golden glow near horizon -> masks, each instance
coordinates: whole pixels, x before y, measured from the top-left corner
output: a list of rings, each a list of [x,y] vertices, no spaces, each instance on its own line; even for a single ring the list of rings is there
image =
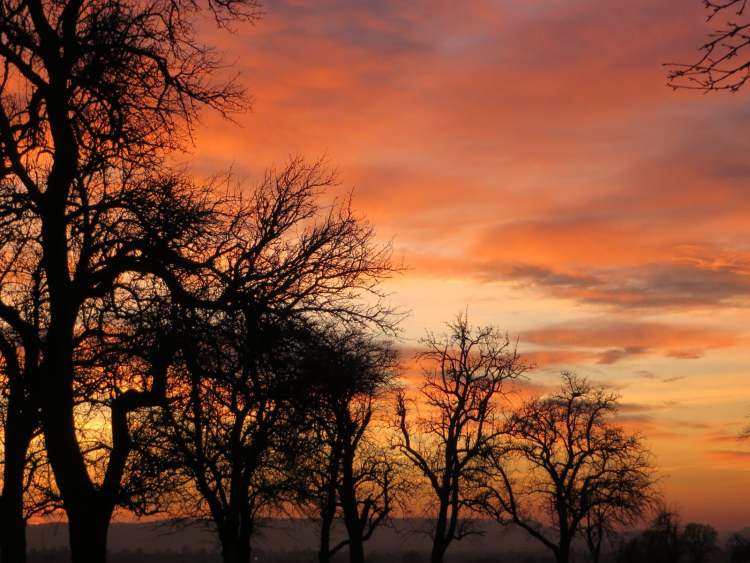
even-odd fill
[[[750,344],[746,323],[750,307],[750,201],[747,197],[750,90],[731,96],[673,92],[667,87],[663,62],[691,59],[707,30],[700,2],[650,2],[604,3],[593,0],[479,0],[471,2],[367,2],[286,0],[266,3],[264,19],[255,26],[238,29],[223,46],[253,97],[253,111],[237,117],[237,127],[207,114],[188,159],[199,173],[217,173],[229,167],[250,186],[266,166],[298,153],[313,159],[324,155],[339,171],[343,187],[354,187],[354,202],[410,268],[388,284],[394,303],[412,311],[404,323],[404,345],[412,348],[425,329],[435,329],[468,306],[471,321],[497,324],[520,338],[520,349],[539,366],[530,376],[540,388],[556,384],[560,369],[574,369],[621,392],[623,422],[643,432],[655,452],[668,500],[682,511],[684,519],[708,521],[722,528],[750,527],[750,445],[736,439],[750,415]]]

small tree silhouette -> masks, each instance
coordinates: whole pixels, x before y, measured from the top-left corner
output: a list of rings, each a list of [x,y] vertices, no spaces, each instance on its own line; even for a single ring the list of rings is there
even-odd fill
[[[649,501],[654,480],[648,454],[638,436],[628,434],[610,420],[618,405],[616,396],[594,387],[584,379],[570,373],[564,373],[560,391],[547,397],[533,399],[524,403],[509,418],[505,431],[506,441],[498,446],[493,460],[498,479],[488,482],[482,504],[485,511],[500,523],[513,524],[523,529],[552,551],[558,563],[569,562],[573,540],[587,524],[605,524],[609,509],[638,514]]]
[[[718,549],[718,533],[713,527],[707,524],[689,523],[684,528],[682,534],[682,540],[689,563],[706,563],[709,559]]]
[[[309,506],[321,526],[319,563],[327,563],[340,549],[347,548],[351,563],[365,563],[364,544],[390,515],[402,490],[399,464],[389,453],[383,436],[378,436],[378,408],[392,388],[396,356],[389,346],[357,331],[336,331],[330,329],[318,335],[305,352],[303,362],[309,393],[308,399],[312,405],[303,457],[296,467],[303,508]],[[332,526],[337,517],[343,520],[347,536],[339,542],[332,542]]]
[[[682,528],[677,513],[662,506],[647,529],[622,544],[616,555],[616,562],[621,563],[679,563],[687,558],[688,563],[703,563],[711,560],[714,553],[718,551],[717,539],[718,535],[715,529],[710,525],[691,522]],[[737,553],[742,561],[741,536],[735,535],[736,542],[731,537],[729,543],[730,559],[734,561],[733,547],[740,546]]]
[[[441,337],[430,333],[423,341],[425,349],[418,357],[424,363],[425,379],[419,390],[423,413],[401,391],[397,399],[397,425],[400,435],[395,444],[429,485],[431,492],[427,505],[436,507],[436,518],[430,533],[433,541],[431,563],[441,563],[451,543],[478,532],[464,516],[464,512],[475,509],[483,493],[478,485],[487,479],[493,450],[502,431],[498,403],[508,382],[518,378],[527,370],[507,336],[492,327],[471,327],[466,316],[460,316],[448,325],[448,332]]]
[[[728,547],[730,555],[730,563],[746,563],[750,562],[750,539],[741,533],[735,533],[728,539]]]

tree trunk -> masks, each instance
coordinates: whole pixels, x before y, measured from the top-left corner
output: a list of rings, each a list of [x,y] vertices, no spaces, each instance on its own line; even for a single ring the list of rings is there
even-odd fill
[[[26,522],[24,512],[24,476],[27,454],[34,428],[28,413],[23,412],[23,398],[12,390],[9,398],[5,432],[5,457],[4,461],[2,499],[0,503],[0,560],[4,563],[26,563]]]
[[[321,522],[320,542],[319,544],[318,559],[319,563],[329,563],[331,558],[330,555],[330,544],[332,520],[329,516],[323,515]]]
[[[72,375],[72,350],[66,350],[66,347],[52,344],[46,353],[40,402],[42,406],[42,420],[48,458],[60,491],[69,526],[70,549],[73,563],[105,563],[108,526],[112,511],[105,509],[89,477],[84,459],[76,437],[73,404]]]
[[[365,559],[364,554],[364,545],[360,535],[354,537],[350,537],[350,541],[348,545],[349,553],[349,557],[350,563],[364,563]]]
[[[556,563],[569,563],[570,557],[570,546],[568,543],[567,545],[563,545],[558,548],[555,552],[555,559]]]
[[[72,563],[105,563],[107,556],[107,538],[109,522],[109,518],[104,518],[90,510],[80,514],[74,511],[66,510],[68,518],[69,536]]]
[[[220,533],[220,538],[222,550],[222,559],[223,563],[249,563],[251,558],[251,551],[249,538],[242,538],[230,531]]]
[[[444,558],[447,547],[447,543],[441,538],[435,537],[433,544],[430,560],[431,563],[443,563]]]
[[[442,563],[449,543],[446,537],[447,525],[447,510],[448,504],[447,500],[440,495],[438,514],[433,537],[433,542],[430,563]]]
[[[249,563],[250,559],[250,552],[242,547],[236,542],[227,542],[222,544],[222,559],[223,563]]]
[[[34,398],[41,410],[43,428],[48,459],[63,502],[68,521],[71,558],[73,563],[105,563],[108,526],[114,507],[114,497],[105,502],[90,479],[86,462],[78,441],[74,416],[74,330],[80,305],[70,272],[66,209],[67,198],[77,171],[78,155],[76,140],[68,119],[67,96],[65,82],[57,79],[51,82],[49,94],[46,98],[51,131],[55,147],[54,161],[47,179],[47,186],[41,211],[42,264],[47,277],[50,323],[46,335],[39,385],[34,389]]]
[[[0,537],[0,560],[4,563],[25,563],[26,559],[26,523],[23,519],[10,522],[3,517],[3,524],[2,537]]]
[[[364,553],[363,528],[365,524],[360,520],[353,473],[354,455],[354,448],[346,448],[342,462],[342,481],[339,491],[340,498],[348,540],[349,559],[350,563],[364,563]]]
[[[342,492],[342,506],[344,514],[344,521],[347,532],[349,559],[350,563],[364,563],[365,558],[364,553],[364,547],[362,523],[360,522],[355,499],[349,498],[348,494]]]
[[[4,497],[1,504],[2,508],[2,516],[0,519],[0,560],[4,563],[25,563],[26,559],[26,522],[20,510],[6,505],[6,500]]]
[[[601,548],[602,547],[598,546],[591,550],[591,555],[592,563],[600,563],[601,555]]]
[[[601,552],[605,534],[603,520],[600,516],[594,523],[590,523],[585,530],[585,538],[587,547],[588,547],[591,563],[599,563],[601,558]]]

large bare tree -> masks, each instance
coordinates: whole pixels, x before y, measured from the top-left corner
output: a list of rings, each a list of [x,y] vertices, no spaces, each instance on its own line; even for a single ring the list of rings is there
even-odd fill
[[[424,366],[424,380],[419,389],[418,399],[410,402],[402,391],[397,398],[397,424],[400,436],[395,445],[429,485],[430,493],[424,501],[436,510],[434,525],[430,533],[433,541],[431,563],[441,563],[450,544],[475,532],[463,513],[476,507],[482,493],[476,486],[477,481],[484,479],[497,441],[502,431],[502,423],[499,401],[508,382],[521,376],[528,368],[519,360],[514,344],[495,327],[472,327],[466,316],[458,316],[448,327],[447,333],[439,336],[430,333],[424,340],[425,350],[418,355]]]
[[[195,23],[204,14],[221,24],[257,15],[253,0],[149,0],[142,2],[119,0],[3,0],[0,5],[0,186],[2,192],[4,229],[31,222],[31,236],[22,235],[24,255],[38,259],[38,280],[24,287],[23,291],[41,290],[42,324],[34,325],[12,294],[19,290],[17,280],[4,280],[0,292],[0,319],[18,342],[23,340],[29,357],[38,349],[39,368],[29,389],[34,408],[38,408],[48,455],[67,515],[73,561],[97,562],[105,560],[107,528],[113,511],[120,498],[120,482],[129,451],[127,435],[113,428],[111,458],[100,482],[93,480],[76,424],[76,350],[85,332],[81,322],[89,309],[127,279],[130,271],[161,271],[167,258],[192,240],[183,237],[197,221],[190,207],[179,209],[158,193],[173,182],[161,179],[161,159],[181,144],[202,104],[225,112],[238,107],[241,91],[230,83],[217,83],[211,75],[220,67],[215,53],[196,38]],[[132,388],[117,398],[113,419],[153,399],[152,389],[140,395]]]

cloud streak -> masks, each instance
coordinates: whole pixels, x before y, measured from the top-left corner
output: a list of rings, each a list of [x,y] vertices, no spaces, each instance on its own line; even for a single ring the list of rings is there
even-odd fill
[[[546,348],[562,348],[563,352],[559,359],[565,359],[566,352],[574,360],[586,355],[599,364],[612,364],[626,359],[647,355],[656,355],[677,359],[694,359],[702,357],[707,351],[735,346],[742,342],[740,338],[732,332],[721,328],[701,327],[692,327],[653,322],[644,322],[600,320],[558,324],[527,331],[521,335],[522,342]]]

